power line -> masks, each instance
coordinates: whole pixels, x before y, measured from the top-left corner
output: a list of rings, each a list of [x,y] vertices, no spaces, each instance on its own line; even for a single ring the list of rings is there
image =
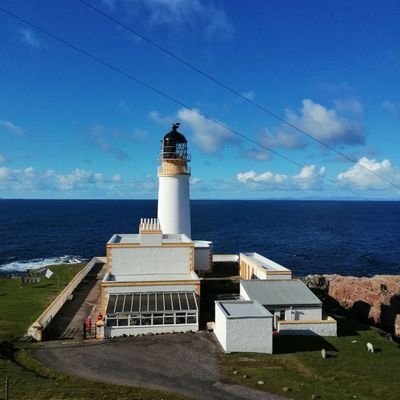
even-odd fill
[[[0,6],[0,11],[29,26],[52,38],[77,52],[102,65],[139,84],[146,88],[171,101],[200,116],[201,117],[229,131],[245,140],[258,146],[283,159],[301,168],[305,168],[307,166],[300,163],[264,145],[232,128],[229,127],[219,121],[205,115],[187,105],[183,102],[168,94],[143,81],[138,79],[131,74],[92,54],[86,51],[55,34],[50,32],[39,26],[8,10]],[[347,187],[339,185],[337,182],[325,176],[312,171],[310,172],[315,176],[321,178],[337,186],[342,189],[351,193],[357,197],[367,201],[374,201],[366,197]]]
[[[378,174],[374,171],[359,163],[349,156],[317,138],[313,135],[293,124],[272,111],[239,92],[223,82],[215,78],[197,67],[191,63],[178,56],[169,50],[143,35],[134,29],[101,10],[95,6],[84,0],[78,0],[87,7],[135,35],[141,39],[179,62],[189,68],[226,90],[267,114],[278,120],[284,124],[292,128],[345,159],[355,165],[358,165],[365,170],[394,187],[400,190],[400,186]]]

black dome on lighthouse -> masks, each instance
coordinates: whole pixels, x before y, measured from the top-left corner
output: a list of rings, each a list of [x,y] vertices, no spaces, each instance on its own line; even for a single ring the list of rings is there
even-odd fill
[[[172,126],[172,130],[164,136],[163,140],[164,142],[164,146],[173,146],[177,144],[182,144],[187,143],[187,141],[184,135],[177,131],[178,128],[180,124],[175,122]]]

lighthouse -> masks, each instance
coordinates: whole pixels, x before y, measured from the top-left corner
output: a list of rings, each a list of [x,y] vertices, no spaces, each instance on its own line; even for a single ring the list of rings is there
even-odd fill
[[[158,217],[163,234],[184,234],[191,238],[190,201],[190,190],[189,186],[190,172],[188,165],[190,158],[187,147],[187,139],[178,130],[180,123],[174,123],[170,132],[165,135],[161,142],[161,146],[160,165],[158,169],[159,188],[158,197]]]

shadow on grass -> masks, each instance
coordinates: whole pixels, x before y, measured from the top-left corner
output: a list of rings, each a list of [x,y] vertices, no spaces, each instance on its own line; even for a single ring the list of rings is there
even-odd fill
[[[319,351],[324,348],[326,351],[335,352],[338,350],[326,340],[322,337],[316,335],[314,336],[295,336],[289,335],[287,336],[278,336],[274,337],[273,350],[273,354],[284,354],[302,352],[306,352]],[[331,358],[336,356],[330,355]]]

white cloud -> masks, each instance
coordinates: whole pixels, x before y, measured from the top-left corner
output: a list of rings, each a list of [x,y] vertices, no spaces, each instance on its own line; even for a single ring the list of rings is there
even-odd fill
[[[157,111],[150,111],[149,114],[149,118],[153,121],[161,125],[169,125],[173,123],[174,122],[172,117],[168,116],[161,116],[159,112]]]
[[[264,146],[271,148],[279,148],[296,149],[304,147],[305,145],[300,136],[300,134],[292,132],[288,132],[283,130],[278,130],[273,133],[267,129],[264,129],[263,133],[260,135],[259,140]]]
[[[246,98],[250,100],[254,100],[255,98],[255,91],[253,90],[249,90],[251,91],[243,92],[241,95]]]
[[[177,116],[182,122],[188,125],[193,132],[194,136],[194,143],[203,151],[207,153],[215,153],[221,151],[226,144],[238,142],[236,136],[229,130],[220,125],[216,124],[200,115],[197,109],[190,110],[183,108],[178,111]],[[219,121],[217,122],[223,124],[223,123]]]
[[[148,177],[142,180],[138,180],[131,178],[124,181],[119,173],[113,175],[108,177],[101,172],[97,171],[93,171],[77,168],[67,173],[59,172],[49,169],[43,172],[34,170],[32,166],[22,169],[13,169],[0,167],[0,192],[2,196],[10,197],[63,198],[67,197],[72,198],[133,198],[131,197],[142,198],[154,197],[157,189],[157,180],[153,177]]]
[[[11,171],[11,170],[5,167],[0,167],[0,182],[4,182],[9,179]]]
[[[288,178],[286,174],[275,174],[268,171],[260,174],[258,174],[253,170],[237,174],[236,177],[239,182],[247,184],[248,183],[253,183],[274,184],[281,184],[287,182]]]
[[[20,127],[16,125],[12,122],[7,120],[0,120],[0,129],[3,129],[15,135],[20,136],[24,133],[24,130]]]
[[[190,184],[193,186],[200,184],[203,181],[200,179],[195,177],[191,177],[190,180]]]
[[[275,190],[295,191],[300,190],[320,190],[322,187],[322,178],[325,174],[325,167],[321,167],[318,171],[316,165],[308,165],[303,167],[297,175],[289,176],[285,174],[273,173],[269,171],[257,174],[254,170],[238,173],[236,176],[237,181],[251,189],[260,190],[266,189]]]
[[[27,167],[24,171],[26,177],[30,178],[34,177],[35,173],[33,167],[29,166],[31,167]]]
[[[227,40],[232,37],[234,30],[232,23],[222,6],[215,4],[213,0],[204,1],[198,0],[131,0],[127,1],[107,0],[102,1],[109,9],[116,11],[117,6],[120,6],[125,15],[131,18],[141,19],[149,28],[168,28],[169,31],[180,31],[184,30],[201,32],[210,39]]]
[[[22,29],[20,32],[20,37],[22,42],[26,44],[30,47],[36,49],[40,47],[41,46],[41,42],[40,41],[37,37],[35,32],[31,30],[27,29]]]
[[[122,178],[120,174],[114,174],[116,175],[112,176],[111,181],[115,183],[118,183],[122,181]]]
[[[400,106],[389,100],[385,100],[381,105],[383,109],[387,111],[392,114],[397,114],[399,111],[400,113]]]
[[[305,190],[316,189],[319,187],[322,182],[321,177],[325,175],[326,169],[322,166],[318,172],[315,165],[307,165],[302,168],[299,174],[294,176],[293,179],[294,183],[300,187],[300,188]]]
[[[348,113],[356,115],[362,115],[364,110],[362,104],[358,101],[354,99],[348,99],[346,100],[335,100],[334,103],[338,112]]]
[[[116,159],[121,161],[129,159],[129,155],[125,151],[115,147],[114,145],[110,143],[106,140],[105,135],[106,130],[105,127],[99,124],[96,124],[91,127],[90,131],[90,135],[92,136],[93,141],[96,146],[104,152],[113,155]]]
[[[290,123],[298,127],[323,142],[329,144],[364,144],[365,135],[360,118],[362,112],[362,108],[361,104],[353,100],[345,102],[336,101],[336,105],[338,109],[329,109],[320,104],[316,103],[309,99],[304,99],[302,102],[303,105],[298,114],[291,110],[286,110],[286,117]],[[345,116],[337,114],[339,110],[347,115]]]
[[[358,162],[343,173],[338,174],[337,179],[338,182],[344,185],[352,186],[359,189],[383,189],[392,188],[392,185],[378,177],[381,177],[397,185],[400,185],[400,170],[396,168],[391,164],[390,160],[386,159],[380,162],[373,159],[368,159],[367,157],[363,157]]]
[[[253,148],[249,150],[244,152],[243,153],[242,155],[246,158],[254,160],[262,161],[269,160],[271,157],[271,152],[265,149],[259,148]]]

